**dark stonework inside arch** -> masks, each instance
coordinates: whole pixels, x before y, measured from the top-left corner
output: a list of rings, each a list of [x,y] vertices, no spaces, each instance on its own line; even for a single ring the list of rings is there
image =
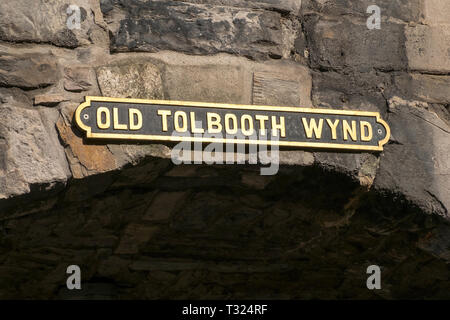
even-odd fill
[[[448,241],[449,224],[441,219],[427,215],[399,195],[366,190],[345,175],[315,167],[281,167],[277,176],[259,176],[259,167],[246,165],[226,166],[189,165],[173,166],[169,160],[149,159],[138,166],[69,183],[68,189],[56,195],[57,205],[16,219],[3,221],[1,253],[1,298],[63,298],[80,297],[80,292],[74,293],[65,288],[65,268],[76,261],[83,272],[83,290],[81,296],[87,298],[245,299],[302,298],[314,299],[385,298],[446,298],[450,289],[448,264],[439,256],[445,253],[440,246]],[[366,289],[366,268],[373,264],[380,265],[383,273],[383,289],[375,292]],[[429,240],[432,233],[442,238],[438,244]]]

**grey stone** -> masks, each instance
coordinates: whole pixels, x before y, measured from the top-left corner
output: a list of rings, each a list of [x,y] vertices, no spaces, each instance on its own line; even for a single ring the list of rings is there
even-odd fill
[[[399,1],[383,0],[379,0],[375,2],[370,0],[360,0],[356,1],[350,0],[330,0],[326,1],[318,0],[302,0],[302,10],[303,14],[310,14],[314,13],[328,15],[336,17],[346,15],[357,16],[366,19],[373,13],[367,13],[368,6],[375,5],[380,6],[383,26],[384,27],[384,22],[393,18],[402,20],[406,22],[418,22],[422,20],[424,13],[423,5],[421,0]]]
[[[402,74],[394,77],[395,84],[398,89],[398,93],[406,100],[417,100],[431,103],[446,104],[450,104],[450,90],[448,89],[450,86],[450,76],[438,75],[432,75],[415,73],[413,74]]]
[[[367,72],[373,70],[391,71],[394,70],[404,70],[408,67],[408,62],[405,45],[404,25],[390,22],[386,22],[381,29],[370,30],[367,28],[365,20],[359,20],[352,18],[342,17],[331,19],[327,19],[320,17],[312,16],[308,18],[305,29],[308,36],[308,42],[311,67],[328,70],[357,70],[360,72]]]
[[[3,158],[2,178],[3,182],[0,189],[0,198],[4,199],[30,193],[32,188],[39,186],[45,186],[49,188],[58,184],[65,184],[70,175],[63,149],[58,140],[55,128],[55,124],[59,114],[57,110],[45,109],[29,109],[25,104],[19,107],[16,100],[12,99],[0,106],[0,130],[5,154]]]
[[[67,0],[54,0],[52,1],[40,0],[30,2],[26,0],[16,0],[13,5],[4,1],[0,3],[0,39],[5,41],[22,42],[47,43],[63,47],[74,48],[89,43],[87,32],[94,25],[94,13],[96,5],[94,1],[88,0],[80,0],[75,3],[80,8],[80,29],[76,28],[68,28],[68,23],[69,17],[76,13],[68,14],[67,11],[70,5],[74,5],[73,1]]]
[[[3,53],[0,47],[0,85],[6,87],[17,87],[25,89],[34,89],[48,86],[54,84],[58,79],[58,74],[57,65],[55,61],[55,57],[49,52],[45,54],[41,53],[15,54],[4,52]]]
[[[372,72],[343,74],[331,71],[329,72],[313,72],[313,81],[312,98],[315,106],[322,108],[369,111],[380,112],[381,116],[385,117],[387,111],[385,95],[394,87],[391,82],[391,76],[387,74]]]
[[[194,4],[176,1],[133,1],[124,2],[110,1],[110,6],[103,6],[105,18],[109,26],[111,34],[111,48],[113,52],[142,51],[155,52],[161,50],[174,50],[194,54],[212,54],[220,52],[232,53],[255,58],[286,57],[290,54],[290,49],[295,39],[296,25],[295,20],[284,21],[280,13],[272,11],[248,10],[250,9],[222,6],[213,6],[205,4]]]
[[[301,0],[285,0],[281,1],[277,0],[186,0],[182,2],[185,2],[199,4],[205,4],[217,6],[228,6],[241,8],[254,9],[262,9],[278,11],[282,13],[286,13],[294,15],[298,15],[300,13],[300,9],[302,2]],[[110,0],[105,2],[109,8],[112,8]]]
[[[408,199],[421,207],[428,212],[433,212],[448,218],[450,205],[450,181],[448,177],[450,173],[450,160],[448,151],[450,147],[450,127],[434,113],[419,107],[402,104],[395,104],[391,102],[391,106],[388,120],[396,143],[386,145],[386,150],[381,157],[380,166],[375,182],[377,188],[404,195]]]

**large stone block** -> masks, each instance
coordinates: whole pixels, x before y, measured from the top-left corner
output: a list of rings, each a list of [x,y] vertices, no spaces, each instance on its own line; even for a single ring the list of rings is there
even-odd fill
[[[425,72],[441,74],[448,74],[450,71],[450,25],[439,25],[435,26],[419,25],[407,26],[405,30],[406,38],[406,51],[408,59],[408,65],[411,70]]]
[[[251,72],[238,65],[199,65],[191,63],[187,65],[181,64],[170,65],[165,71],[165,89],[167,93],[167,97],[172,100],[196,101],[230,103],[251,103]]]
[[[67,67],[64,71],[65,76],[64,81],[64,89],[71,92],[79,92],[86,91],[90,90],[95,82],[95,77],[94,73],[92,69],[88,67]]]
[[[50,189],[59,184],[65,184],[70,175],[63,149],[58,140],[54,126],[58,116],[58,110],[42,108],[31,109],[19,98],[2,91],[0,97],[3,102],[0,106],[0,146],[2,153],[0,164],[0,199],[27,194],[34,188],[44,187]]]
[[[395,76],[395,85],[402,94],[405,99],[409,99],[422,101],[430,103],[446,104],[450,104],[450,76],[440,75],[430,75],[417,73],[415,74],[404,74]]]
[[[381,29],[369,30],[366,25],[365,20],[359,20],[343,17],[339,17],[339,19],[327,20],[323,18],[311,17],[306,21],[306,31],[308,35],[308,40],[310,60],[313,67],[334,70],[357,70],[362,72],[366,72],[375,69],[384,71],[403,70],[407,68],[407,60],[404,45],[405,41],[404,32],[404,25],[390,22],[386,22]]]
[[[35,89],[48,86],[54,84],[58,78],[58,74],[57,65],[53,54],[49,52],[45,53],[41,52],[29,53],[12,53],[7,50],[3,50],[0,47],[0,86],[9,87],[16,87],[26,89]]]
[[[227,55],[219,55],[212,57],[200,57],[170,53],[162,53],[158,55],[158,59],[165,64],[163,71],[165,98],[171,100],[198,101],[222,103],[279,105],[311,107],[311,92],[312,80],[308,69],[298,64],[287,61],[273,61],[262,63],[253,62],[243,58],[231,57]]]
[[[313,88],[312,96],[314,105],[322,108],[326,108],[350,110],[360,110],[380,112],[383,117],[386,112],[386,101],[384,95],[384,90],[391,88],[391,77],[387,74],[374,72],[342,74],[337,72],[313,72]]]
[[[450,127],[434,113],[417,106],[410,105],[405,101],[398,99],[389,100],[390,110],[388,121],[391,127],[392,139],[396,143],[387,145],[385,151],[381,157],[380,166],[375,183],[376,187],[393,193],[401,194],[427,212],[433,212],[449,218],[450,198],[450,157],[448,151],[450,147]]]
[[[160,99],[164,99],[164,95],[162,85],[161,74],[158,67],[150,63],[140,63],[130,63],[100,67],[97,71],[97,79],[103,96],[122,98]]]
[[[205,4],[217,6],[227,6],[243,8],[254,9],[261,9],[272,10],[290,14],[294,15],[298,15],[302,4],[302,0],[183,0],[183,2],[193,3],[198,4]],[[111,7],[111,0],[102,1],[102,6],[107,6]]]
[[[0,2],[0,39],[5,41],[47,43],[63,47],[74,48],[83,44],[89,44],[89,34],[95,26],[95,21],[99,21],[101,13],[98,2],[90,0],[51,0],[53,1],[41,0],[32,1],[24,0],[16,0],[13,4],[8,1],[4,1]],[[80,22],[79,27],[69,22],[75,22],[75,16],[79,13]],[[67,11],[71,5],[77,6],[79,10]]]
[[[368,6],[377,5],[381,8],[382,28],[383,28],[385,22],[392,18],[398,19],[409,22],[410,21],[420,21],[423,14],[422,0],[395,1],[391,0],[379,0],[375,1],[371,0],[360,0],[356,1],[352,0],[329,0],[325,1],[311,0],[302,0],[302,10],[303,14],[318,13],[336,17],[347,15],[359,16],[365,19],[369,17],[372,13],[367,13]],[[447,0],[441,0],[444,2]]]
[[[195,4],[177,1],[122,1],[109,1],[109,6],[101,6],[111,33],[111,48],[113,52],[140,51],[155,52],[161,50],[172,50],[195,54],[212,54],[220,52],[224,52],[257,58],[279,57],[288,57],[294,42],[298,25],[297,21],[283,18],[279,12],[224,6],[214,6],[206,4]]]

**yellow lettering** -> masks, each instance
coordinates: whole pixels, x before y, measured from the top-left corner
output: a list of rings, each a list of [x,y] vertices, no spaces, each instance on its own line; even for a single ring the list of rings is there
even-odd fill
[[[339,123],[339,119],[338,119],[333,122],[332,123],[330,119],[326,119],[327,122],[331,130],[332,134],[332,139],[335,140],[337,139],[337,127]]]
[[[168,124],[167,117],[171,115],[171,111],[169,110],[158,110],[158,115],[162,116],[162,130],[163,132],[167,132],[168,130]]]
[[[138,130],[142,128],[142,114],[138,109],[130,108],[129,111],[129,122],[130,130]],[[137,122],[135,122],[135,115],[137,119]]]
[[[187,115],[185,112],[181,111],[176,111],[174,115],[174,127],[177,132],[186,132],[187,130]],[[180,127],[180,117],[182,121],[182,125]]]
[[[192,133],[204,133],[204,129],[202,128],[196,128],[195,112],[190,112],[191,126]]]
[[[350,133],[350,136],[353,141],[357,141],[357,136],[356,121],[351,121],[352,126],[350,127],[347,120],[343,120],[343,136],[344,140],[348,140],[348,136]]]
[[[280,122],[278,125],[276,121],[276,116],[272,116],[271,118],[272,124],[272,135],[276,137],[278,136],[278,130],[280,130],[280,133],[281,137],[285,137],[286,136],[285,131],[286,133],[285,124],[285,117],[281,116],[280,118]]]
[[[371,141],[373,133],[371,124],[369,122],[365,121],[361,121],[360,123],[361,129],[361,141]],[[366,136],[366,132],[365,128],[367,128],[367,134]]]
[[[250,115],[246,114],[243,114],[241,118],[241,129],[243,134],[247,136],[249,136],[253,134],[254,132],[254,128],[253,119]],[[248,122],[248,126],[246,129],[246,122]]]
[[[317,139],[321,139],[322,130],[323,126],[323,119],[321,119],[319,120],[319,124],[318,126],[315,120],[316,119],[311,119],[310,122],[310,124],[308,124],[306,118],[302,118],[303,125],[305,130],[305,132],[308,138],[312,138],[313,133],[313,131],[316,138]]]
[[[128,128],[126,124],[120,124],[119,121],[118,108],[113,108],[114,124],[114,129],[119,130],[127,130]]]
[[[236,134],[238,130],[237,119],[237,117],[233,114],[226,114],[225,117],[225,129],[227,134]],[[233,129],[230,128],[230,120],[232,120],[233,124]]]
[[[101,107],[97,109],[97,125],[99,129],[108,129],[110,126],[110,112],[108,108],[104,107]],[[105,114],[105,122],[102,122],[102,114]]]
[[[260,125],[260,135],[265,136],[266,134],[265,120],[266,121],[268,121],[268,116],[260,115],[256,115],[255,118],[259,121]]]
[[[220,115],[216,113],[212,113],[208,112],[207,115],[207,121],[208,133],[220,133],[222,130],[221,119]]]

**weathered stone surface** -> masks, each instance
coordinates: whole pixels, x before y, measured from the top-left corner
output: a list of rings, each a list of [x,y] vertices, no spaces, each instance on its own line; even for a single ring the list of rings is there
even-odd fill
[[[300,82],[294,79],[290,79],[281,73],[257,72],[253,76],[253,104],[260,105],[276,105],[280,100],[280,96],[284,98],[287,106],[300,106],[302,105],[300,89],[301,90]]]
[[[57,65],[56,65],[54,56],[49,52],[46,54],[39,53],[27,54],[10,54],[5,50],[3,53],[0,46],[0,86],[9,87],[17,87],[25,89],[34,89],[48,86],[53,84],[57,81],[58,77]]]
[[[386,22],[380,30],[369,30],[366,25],[366,21],[343,17],[330,19],[320,18],[313,16],[307,20],[306,29],[308,36],[310,59],[312,67],[330,70],[357,70],[361,72],[367,72],[373,69],[385,71],[398,70],[402,70],[406,69],[408,62],[404,45],[405,41],[404,30],[404,25],[390,22]]]
[[[161,78],[161,74],[158,68],[150,63],[136,64],[138,63],[130,63],[113,66],[100,67],[97,71],[97,78],[102,94],[109,97],[130,98],[153,99],[163,99],[164,97]]]
[[[318,13],[337,17],[345,15],[359,16],[366,19],[373,13],[367,13],[368,6],[375,5],[380,6],[381,12],[381,16],[384,28],[384,22],[392,18],[403,20],[407,22],[419,22],[424,13],[422,1],[420,0],[401,1],[383,0],[379,0],[375,2],[370,0],[361,0],[357,1],[349,0],[332,0],[328,1],[306,0],[302,0],[302,10],[303,14],[313,14]],[[439,7],[432,4],[431,7],[437,8]],[[425,3],[430,1],[426,0]]]
[[[171,54],[161,60],[167,64],[163,72],[165,95],[166,99],[176,100],[244,104],[256,104],[259,100],[261,104],[311,107],[311,90],[312,82],[309,70],[301,65],[285,61],[276,61],[264,63],[251,62],[243,58],[232,58],[225,55],[219,55],[215,57],[194,57]],[[286,81],[290,84],[283,87],[283,94],[275,94],[274,91],[280,88],[279,83],[269,80],[265,82],[263,86],[255,82],[254,75],[262,74],[277,77],[282,81]],[[254,100],[256,95],[262,97]]]
[[[379,171],[375,183],[376,187],[388,190],[392,192],[402,194],[407,198],[428,211],[437,213],[448,218],[450,203],[450,179],[448,179],[450,172],[450,160],[448,151],[450,147],[450,127],[434,113],[414,106],[408,106],[403,102],[390,101],[390,108],[389,121],[396,144],[388,145],[386,151],[381,158]]]
[[[175,1],[130,1],[126,2],[110,1],[106,6],[102,6],[106,21],[112,34],[111,43],[111,51],[143,51],[154,52],[160,50],[173,50],[196,54],[211,54],[221,52],[233,53],[256,58],[281,57],[288,57],[295,38],[297,24],[296,20],[284,19],[279,12],[259,10],[252,11],[248,9],[223,6],[213,6]]]
[[[310,166],[314,164],[314,158],[313,153],[298,150],[294,151],[290,151],[280,150],[278,157],[279,165],[303,166]],[[258,155],[260,162],[269,164],[272,162],[276,162],[277,158],[270,152],[259,152]]]
[[[58,141],[54,125],[59,112],[48,109],[29,109],[14,97],[1,93],[3,102],[0,106],[0,128],[2,144],[2,149],[0,198],[4,199],[30,193],[33,188],[50,188],[55,187],[59,184],[65,184],[70,175],[63,151]]]
[[[331,72],[314,72],[312,75],[313,79],[312,98],[314,105],[324,108],[351,110],[363,110],[380,112],[382,116],[385,116],[386,110],[386,102],[385,95],[387,95],[392,87],[391,78],[389,75],[377,72],[359,73],[341,74],[337,72],[329,71]]]
[[[31,2],[26,0],[16,0],[13,5],[4,1],[0,3],[0,39],[5,41],[20,42],[25,42],[48,43],[63,47],[74,48],[80,45],[89,43],[88,36],[88,32],[94,25],[94,12],[99,13],[97,1],[85,0],[79,0],[75,2],[67,0],[55,0],[51,1],[41,0]],[[70,17],[74,17],[75,11],[68,12],[69,5],[78,5],[80,12],[80,28],[73,27],[69,29],[68,22]]]
[[[81,136],[76,135],[76,132],[72,126],[73,113],[76,107],[72,105],[63,109],[63,112],[57,123],[57,128],[60,136],[66,148],[66,152],[72,172],[74,178],[81,178],[88,175],[113,170],[117,168],[117,164],[112,154],[105,145],[85,145]]]
[[[37,105],[49,106],[52,107],[57,105],[61,102],[69,100],[62,95],[58,94],[39,94],[34,97],[34,104]]]
[[[428,0],[424,2],[424,10],[425,20],[426,24],[450,24],[450,20],[448,15],[450,12],[450,2],[443,0]]]
[[[191,65],[182,64],[170,66],[165,72],[165,86],[167,94],[167,98],[173,100],[198,101],[224,103],[241,103],[251,104],[251,73],[242,66],[224,65],[201,65],[189,64]],[[190,77],[181,76],[188,74]]]
[[[299,14],[299,12],[302,2],[301,0],[285,0],[281,1],[277,0],[186,0],[185,2],[200,4],[206,4],[218,6],[229,6],[241,8],[275,10],[283,13],[287,13],[295,15]],[[103,1],[110,9],[112,7],[110,3],[112,1]]]
[[[403,74],[395,77],[395,84],[405,99],[419,100],[431,103],[446,104],[450,104],[450,76],[430,75],[417,73],[415,74]]]
[[[429,26],[425,25],[417,25],[413,26],[407,26],[405,30],[406,38],[406,51],[408,59],[408,65],[411,70],[418,71],[440,74],[448,74],[450,71],[450,26],[448,25]]]
[[[73,92],[80,92],[89,90],[94,82],[95,76],[93,70],[87,67],[78,67],[74,68],[68,67],[70,68],[65,68],[64,73],[65,71],[64,86],[65,90]]]

